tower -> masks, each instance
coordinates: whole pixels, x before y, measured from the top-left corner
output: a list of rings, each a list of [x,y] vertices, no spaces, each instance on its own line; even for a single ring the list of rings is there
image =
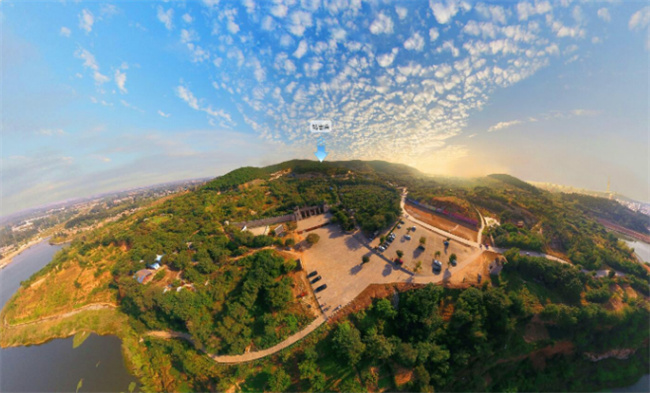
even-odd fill
[[[607,187],[607,191],[608,199],[612,200],[611,199],[613,198],[613,194],[612,194],[610,186],[611,186],[611,178],[612,177],[608,176]]]

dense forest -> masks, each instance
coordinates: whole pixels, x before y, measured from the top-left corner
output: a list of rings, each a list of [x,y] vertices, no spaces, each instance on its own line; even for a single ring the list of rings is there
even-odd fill
[[[628,286],[622,278],[594,278],[571,266],[566,266],[541,258],[524,257],[514,252],[507,255],[508,261],[501,275],[479,288],[452,289],[431,285],[401,293],[398,299],[377,299],[365,309],[351,314],[322,331],[318,336],[273,357],[256,362],[251,366],[239,366],[227,369],[212,365],[201,369],[201,376],[192,368],[180,366],[178,371],[199,390],[213,389],[222,390],[238,379],[242,391],[330,391],[353,392],[385,390],[392,391],[591,391],[633,382],[650,369],[648,358],[648,335],[650,311],[647,300],[620,294],[619,289]],[[157,341],[150,344],[181,362],[194,351],[183,344]],[[612,359],[598,362],[588,361],[586,354],[604,354],[611,349],[632,348],[630,358],[624,361]],[[605,291],[623,302],[614,312],[602,296],[588,296],[598,291]]]

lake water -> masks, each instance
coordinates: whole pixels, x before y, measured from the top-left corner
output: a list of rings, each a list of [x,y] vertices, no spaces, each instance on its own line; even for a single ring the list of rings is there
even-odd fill
[[[650,244],[642,242],[635,240],[625,240],[625,243],[630,247],[634,249],[636,254],[645,262],[650,262]]]
[[[91,392],[128,391],[129,383],[138,381],[126,369],[121,352],[121,341],[116,337],[91,334],[79,347],[73,349],[72,338],[56,339],[40,345],[0,349],[0,392],[29,392],[76,391],[79,381],[83,379],[79,392]],[[3,307],[20,286],[20,282],[26,279],[46,265],[62,246],[51,246],[45,241],[26,250],[15,258],[10,264],[0,271],[0,307]]]

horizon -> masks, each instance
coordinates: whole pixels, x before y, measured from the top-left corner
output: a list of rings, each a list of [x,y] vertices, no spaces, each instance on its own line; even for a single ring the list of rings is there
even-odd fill
[[[242,166],[264,166],[293,159],[313,159],[317,141],[308,129],[310,119],[331,119],[334,131],[324,136],[329,160],[379,160],[405,164],[433,176],[474,177],[503,172],[527,181],[550,183],[596,191],[604,189],[610,177],[612,192],[649,203],[648,90],[650,7],[645,2],[597,3],[536,1],[468,3],[459,1],[358,4],[354,1],[341,9],[332,1],[250,2],[114,2],[77,4],[0,2],[3,62],[1,87],[4,98],[2,120],[2,216],[66,200],[196,178],[215,177]]]
[[[172,181],[148,184],[126,188],[118,189],[114,189],[95,194],[85,195],[75,197],[46,203],[41,205],[29,207],[15,212],[0,216],[0,220],[5,219],[10,216],[24,214],[32,210],[44,209],[53,206],[66,203],[71,203],[80,200],[104,197],[104,196],[115,193],[121,193],[133,190],[150,188],[167,184],[176,183],[181,183],[193,181],[201,181],[208,182],[224,175],[232,171],[228,171],[218,175],[196,178],[181,179]],[[577,191],[583,191],[597,193],[606,193],[606,190],[580,188],[569,185],[563,184],[544,182],[538,182],[525,179],[518,179],[539,188],[538,184],[573,188]],[[432,178],[451,178],[476,179],[493,175],[503,174],[513,176],[507,173],[492,173],[480,176],[457,176],[440,174],[439,175],[424,173],[423,174]],[[637,200],[626,195],[617,192],[613,189],[612,194],[615,196],[620,196],[643,203],[650,203],[650,202]],[[401,164],[393,162],[381,160],[359,160],[364,162],[379,161],[394,164]],[[274,163],[266,166],[277,165],[294,160],[288,160]],[[355,160],[338,160],[333,162],[347,162]],[[295,160],[316,161],[308,159],[293,159]],[[264,168],[265,166],[260,166],[256,168]],[[557,192],[566,193],[563,191],[555,191]],[[241,168],[241,167],[233,169],[234,170]],[[554,191],[548,191],[553,193]]]

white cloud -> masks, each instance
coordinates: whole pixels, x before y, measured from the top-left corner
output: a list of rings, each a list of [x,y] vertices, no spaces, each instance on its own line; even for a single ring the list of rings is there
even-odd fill
[[[157,112],[161,117],[168,118],[172,115],[171,114],[163,112],[162,110],[158,110]]]
[[[520,120],[514,120],[510,121],[500,122],[488,128],[488,132],[491,132],[511,127],[517,125],[521,124],[524,122]]]
[[[419,33],[415,33],[414,35],[407,39],[404,43],[404,48],[408,50],[411,50],[422,51],[424,47],[424,39]]]
[[[431,42],[435,41],[439,36],[439,33],[437,29],[435,28],[430,28],[429,33],[429,37]]]
[[[611,16],[608,9],[606,8],[600,8],[597,12],[598,17],[604,21],[606,22],[610,22],[611,20]]]
[[[157,11],[157,17],[160,22],[164,24],[164,25],[167,30],[171,30],[173,27],[173,9],[171,8],[166,11],[161,7],[163,6],[158,6]]]
[[[192,109],[203,112],[207,114],[211,117],[210,124],[213,124],[212,119],[219,119],[225,122],[224,127],[227,124],[233,124],[231,116],[223,110],[219,109],[214,109],[210,106],[205,106],[201,105],[199,101],[188,88],[180,84],[175,90],[178,97],[187,103]]]
[[[227,27],[228,31],[232,34],[237,34],[240,30],[239,25],[235,23],[233,19],[229,19],[227,23]]]
[[[520,21],[526,20],[530,17],[536,15],[541,15],[552,11],[552,5],[547,1],[536,1],[534,6],[525,1],[517,4],[517,10],[518,16]]]
[[[290,18],[291,22],[289,26],[289,30],[293,35],[301,37],[304,33],[306,29],[312,26],[312,16],[309,12],[301,11],[296,11],[292,13]]]
[[[383,13],[379,13],[375,20],[371,24],[369,28],[372,34],[388,34],[393,32],[393,22],[391,18]]]
[[[192,109],[199,110],[199,105],[198,100],[189,89],[184,86],[180,85],[181,86],[178,86],[176,90],[177,96],[187,103]]]
[[[183,29],[182,28],[180,37],[182,43],[187,43],[200,40],[199,39],[198,34],[193,30],[189,30]]]
[[[386,67],[390,66],[394,61],[397,54],[399,50],[398,48],[393,48],[393,50],[389,53],[384,54],[377,56],[377,62],[380,66],[385,68]]]
[[[402,20],[406,18],[408,13],[408,9],[404,7],[396,6],[395,9],[399,19]]]
[[[81,48],[75,52],[75,56],[80,59],[84,60],[83,66],[92,70],[93,72],[93,77],[96,83],[96,84],[100,85],[109,81],[110,78],[100,73],[98,64],[94,56],[88,50]]]
[[[647,6],[642,9],[634,13],[631,17],[628,24],[629,29],[634,30],[638,30],[642,29],[646,27],[650,24],[650,6]]]
[[[306,40],[301,40],[298,46],[298,47],[293,54],[293,56],[299,59],[303,57],[306,53],[308,50],[308,45]]]
[[[182,17],[182,18],[185,23],[191,24],[192,23],[194,19],[193,18],[189,13],[185,13]]]
[[[277,4],[270,11],[272,15],[278,18],[283,18],[287,15],[288,9],[287,5],[281,4]]]
[[[65,27],[61,27],[60,30],[59,34],[62,36],[66,37],[70,37],[71,35],[71,30],[68,28],[64,26]]]
[[[271,16],[267,15],[262,19],[261,28],[266,31],[271,31],[275,29],[276,24],[274,20]]]
[[[459,10],[458,6],[458,2],[455,0],[446,0],[443,5],[442,1],[429,0],[429,4],[432,11],[438,23],[443,24],[447,24],[456,14]]]
[[[79,16],[79,27],[87,33],[91,33],[94,22],[94,18],[93,14],[89,10],[85,9],[84,8]]]
[[[127,79],[126,74],[118,69],[115,72],[114,78],[115,82],[119,89],[122,94],[127,93],[127,90],[125,86],[126,80]]]

